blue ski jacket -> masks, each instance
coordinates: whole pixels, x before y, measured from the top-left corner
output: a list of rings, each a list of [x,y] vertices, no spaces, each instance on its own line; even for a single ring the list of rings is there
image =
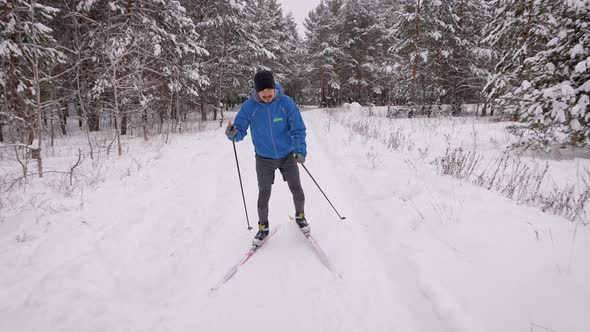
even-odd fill
[[[291,153],[299,153],[305,156],[307,155],[306,144],[306,128],[297,105],[289,96],[285,95],[283,90],[279,84],[275,84],[275,97],[271,103],[265,104],[259,97],[256,91],[252,91],[250,98],[243,103],[234,121],[234,126],[237,130],[235,141],[241,141],[247,134],[247,129],[250,127],[253,142],[256,154],[266,158],[279,159],[284,157]]]

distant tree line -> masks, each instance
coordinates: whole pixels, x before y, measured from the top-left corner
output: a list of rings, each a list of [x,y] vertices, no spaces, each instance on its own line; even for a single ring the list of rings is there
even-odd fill
[[[307,52],[306,73],[310,76],[306,96],[313,97],[323,105],[329,106],[354,101],[364,104],[395,104],[408,106],[415,112],[433,116],[443,103],[456,108],[465,103],[477,103],[481,115],[500,113],[528,124],[533,140],[544,145],[555,143],[587,146],[589,137],[590,45],[590,0],[324,0],[309,15],[306,21],[306,36]]]
[[[73,112],[77,113],[80,127],[90,132],[100,130],[104,120],[114,127],[118,135],[125,135],[129,128],[138,129],[147,138],[151,132],[160,130],[165,122],[180,122],[194,111],[203,119],[217,119],[224,108],[242,102],[248,95],[254,73],[261,68],[271,68],[288,90],[296,80],[291,74],[297,71],[304,51],[292,15],[285,16],[275,0],[238,1],[230,0],[185,0],[177,1],[141,0],[0,0],[0,141],[19,142],[29,145],[40,138],[51,120],[66,135],[66,121]]]

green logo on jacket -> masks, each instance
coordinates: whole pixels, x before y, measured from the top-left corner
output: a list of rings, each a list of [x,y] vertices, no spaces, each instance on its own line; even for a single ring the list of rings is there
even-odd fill
[[[273,121],[274,122],[279,122],[284,120],[283,117],[276,117],[278,118],[274,118]]]

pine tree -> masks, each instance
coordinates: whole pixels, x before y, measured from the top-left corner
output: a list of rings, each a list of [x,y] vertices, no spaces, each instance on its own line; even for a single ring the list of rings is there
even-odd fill
[[[551,16],[547,6],[538,1],[522,0],[489,0],[488,3],[490,7],[495,9],[494,18],[486,28],[484,42],[497,53],[497,58],[495,68],[484,89],[490,99],[496,99],[504,112],[517,116],[516,100],[512,93],[526,77],[526,71],[523,62],[542,48],[548,41],[544,32]]]
[[[304,73],[303,63],[305,49],[301,46],[303,43],[297,31],[297,25],[291,13],[281,17],[281,25],[283,30],[279,39],[280,51],[275,54],[276,58],[272,67],[284,89],[286,94],[293,98],[297,102],[301,102],[304,97],[302,90]]]
[[[331,106],[336,104],[336,100],[341,100],[342,96],[339,93],[346,77],[340,77],[345,58],[349,56],[345,49],[346,47],[342,35],[344,28],[342,17],[343,4],[343,0],[323,0],[315,9],[310,12],[304,23],[306,30],[308,57],[307,63],[309,67],[308,74],[312,83],[318,87],[312,90],[319,91],[319,101],[322,106]]]
[[[204,106],[207,102],[214,105],[214,117],[222,102],[228,104],[238,103],[247,96],[247,92],[251,85],[251,80],[256,70],[256,59],[270,57],[271,52],[265,48],[260,38],[260,32],[256,24],[256,4],[244,1],[222,0],[201,0],[189,6],[189,12],[202,36],[205,46],[210,53],[203,65],[204,70],[211,77],[211,84],[203,87],[200,93],[200,99],[202,118],[205,119],[206,113]]]
[[[11,135],[11,140],[25,143],[31,151],[32,158],[37,160],[39,178],[43,176],[43,165],[42,161],[44,114],[42,102],[44,102],[42,94],[49,89],[53,75],[53,70],[59,62],[63,61],[63,55],[55,47],[55,40],[52,36],[52,29],[48,26],[58,9],[40,4],[35,0],[28,1],[16,0],[9,3],[4,1],[0,17],[6,17],[5,21],[0,21],[0,34],[2,38],[0,42],[0,84],[2,88],[0,94],[5,102],[4,110],[0,109],[0,121],[4,118],[13,123],[17,131],[16,135]]]
[[[475,94],[481,84],[477,79],[474,64],[476,55],[474,51],[480,34],[477,27],[481,22],[482,10],[477,1],[453,0],[446,1],[430,0],[400,0],[397,6],[397,24],[394,28],[395,38],[399,43],[389,50],[393,52],[399,57],[398,67],[405,73],[411,83],[408,93],[411,101],[422,106],[422,110],[430,114],[433,102],[441,102],[452,103],[456,101],[461,102],[466,98]]]
[[[514,93],[520,100],[521,118],[530,124],[530,128],[536,132],[535,141],[547,144],[554,142],[587,146],[590,142],[590,38],[590,1],[568,1],[556,3],[548,0],[538,2],[539,9],[547,12],[547,24],[539,27],[533,33],[548,41],[545,47],[523,61],[527,76]]]
[[[99,2],[87,2],[77,8],[88,17],[92,17],[93,26],[88,29],[88,38],[84,39],[92,49],[96,49],[96,43],[102,43],[96,54],[92,56],[92,66],[100,68],[100,75],[93,80],[89,91],[90,97],[100,107],[105,107],[112,116],[117,134],[125,133],[127,116],[139,116],[142,120],[144,138],[148,138],[148,129],[152,124],[148,122],[148,112],[155,111],[158,116],[160,131],[164,119],[171,118],[177,119],[183,95],[194,95],[199,87],[209,81],[199,70],[200,59],[208,53],[198,41],[199,37],[192,21],[186,14],[185,10],[178,1],[139,0],[131,1],[108,0]],[[121,154],[120,139],[117,147]]]
[[[377,1],[373,0],[350,0],[345,5],[343,11],[343,24],[345,28],[342,37],[346,46],[346,51],[349,56],[345,60],[344,65],[348,78],[345,85],[347,91],[349,95],[354,96],[354,99],[364,104],[368,102],[372,94],[379,95],[383,92],[383,88],[380,83],[379,70],[379,63],[384,52],[384,45],[383,41],[384,33],[384,28],[378,20],[379,5]]]
[[[14,142],[21,142],[31,146],[35,138],[40,139],[40,134],[42,130],[42,115],[41,94],[48,89],[54,74],[53,70],[64,58],[63,54],[56,49],[56,42],[52,35],[51,22],[58,11],[56,8],[40,4],[35,1],[16,0],[12,1],[0,0],[0,58],[0,96],[3,106],[0,110],[0,122],[5,121],[16,131],[9,134],[8,138]]]

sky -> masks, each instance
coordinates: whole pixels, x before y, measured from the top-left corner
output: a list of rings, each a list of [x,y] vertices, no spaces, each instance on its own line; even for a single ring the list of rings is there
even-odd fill
[[[285,14],[291,11],[298,25],[299,32],[302,37],[304,36],[304,32],[305,30],[303,24],[304,20],[307,16],[308,12],[317,6],[320,2],[320,0],[279,0],[279,3],[281,3],[283,10]]]

